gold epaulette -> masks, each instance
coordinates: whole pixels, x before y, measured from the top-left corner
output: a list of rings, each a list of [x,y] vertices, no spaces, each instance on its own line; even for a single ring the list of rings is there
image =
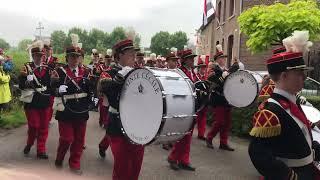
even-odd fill
[[[253,127],[250,133],[251,136],[261,138],[266,138],[273,137],[277,136],[281,134],[281,125],[278,117],[272,112],[266,109],[261,109],[263,110],[260,110],[256,113],[255,114],[253,118]]]

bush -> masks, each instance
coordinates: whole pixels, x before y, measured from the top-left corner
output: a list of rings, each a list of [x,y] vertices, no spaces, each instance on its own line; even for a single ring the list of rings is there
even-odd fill
[[[14,98],[10,103],[8,109],[7,109],[4,111],[0,112],[0,128],[9,129],[16,128],[26,123],[26,118],[24,112],[22,103],[16,98]]]
[[[256,103],[249,107],[243,108],[233,108],[232,113],[232,128],[231,130],[232,134],[236,136],[247,137],[249,136],[249,133],[252,127],[252,119],[255,112],[257,111],[258,107],[258,103]],[[307,97],[308,101],[316,108],[320,110],[320,96],[311,96]],[[207,122],[210,126],[213,120],[212,117],[212,111],[208,111],[207,120]]]

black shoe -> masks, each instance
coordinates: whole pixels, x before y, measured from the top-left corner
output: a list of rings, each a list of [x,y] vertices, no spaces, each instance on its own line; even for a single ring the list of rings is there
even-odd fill
[[[63,161],[61,160],[55,160],[55,166],[58,168],[62,168],[63,164]]]
[[[45,153],[39,153],[38,155],[37,153],[37,158],[40,159],[48,159],[49,158],[47,154]]]
[[[192,164],[185,164],[179,163],[180,170],[181,169],[189,171],[195,171],[195,168],[190,165]]]
[[[204,141],[206,140],[206,138],[202,136],[198,136],[198,139]]]
[[[214,147],[211,140],[206,139],[205,142],[206,140],[206,146],[211,149],[214,149]]]
[[[228,145],[220,144],[219,149],[229,151],[233,151],[236,150],[232,148]]]
[[[78,175],[82,175],[83,173],[84,172],[80,169],[70,168],[70,171],[75,174]]]
[[[169,151],[171,149],[170,144],[163,144],[162,147],[163,149]]]
[[[86,146],[83,146],[83,150],[87,149],[86,148]]]
[[[24,154],[27,155],[29,154],[31,147],[30,145],[26,145],[23,151]]]
[[[104,149],[100,147],[99,148],[99,154],[101,158],[105,158],[106,154]]]
[[[169,164],[171,169],[176,171],[180,169],[180,168],[177,162],[169,160],[168,161]]]

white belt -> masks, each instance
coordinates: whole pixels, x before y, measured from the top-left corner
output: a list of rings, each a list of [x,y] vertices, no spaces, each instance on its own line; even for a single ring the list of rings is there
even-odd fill
[[[77,99],[87,97],[87,93],[81,93],[77,94],[65,95],[62,97],[66,100],[71,99]]]
[[[46,91],[48,89],[46,88],[48,87],[44,86],[40,88],[35,88],[36,91],[41,92]]]
[[[34,91],[38,92],[42,92],[47,90],[47,87],[45,86],[40,87],[42,88],[27,89],[23,89],[26,91],[36,92]]]
[[[305,166],[312,163],[314,160],[314,151],[312,151],[310,155],[304,158],[300,159],[292,159],[276,157],[276,159],[280,160],[281,161],[287,165],[289,167],[300,167]]]
[[[114,108],[111,106],[109,106],[109,111],[110,113],[119,114],[118,110]]]

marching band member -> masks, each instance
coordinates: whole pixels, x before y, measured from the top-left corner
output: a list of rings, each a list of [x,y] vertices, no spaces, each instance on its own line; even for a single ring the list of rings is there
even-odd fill
[[[223,54],[222,47],[221,45],[217,45],[217,52],[213,59],[218,63],[213,67],[214,75],[208,77],[209,82],[214,82],[217,86],[214,92],[211,93],[210,104],[213,108],[213,118],[214,120],[210,131],[208,132],[206,140],[207,147],[213,149],[214,147],[212,143],[213,138],[217,135],[218,131],[220,134],[220,144],[219,149],[224,150],[231,151],[235,150],[228,145],[228,137],[229,131],[231,127],[231,108],[223,94],[223,87],[224,81],[226,77],[229,73],[226,67],[226,58],[227,56]]]
[[[261,102],[265,100],[270,97],[271,93],[272,94],[275,87],[275,83],[274,82],[270,77],[270,75],[265,75],[263,78],[262,82],[262,86],[258,96],[259,98],[259,102]],[[281,47],[274,50],[273,51],[273,55],[275,55],[286,51],[285,47]]]
[[[110,138],[111,145],[111,149],[114,157],[113,178],[115,180],[138,180],[139,175],[141,168],[143,160],[144,150],[144,146],[132,144],[124,135],[121,130],[121,124],[119,112],[119,100],[121,92],[121,88],[123,87],[125,79],[124,78],[129,71],[133,69],[135,62],[135,49],[132,40],[127,39],[119,42],[113,46],[113,51],[115,60],[117,64],[108,72],[109,76],[101,80],[101,88],[102,92],[106,95],[110,105],[109,108],[109,115],[110,121],[107,126],[107,132]]]
[[[303,87],[306,76],[305,72],[313,69],[305,65],[303,57],[303,53],[308,50],[312,43],[308,41],[309,35],[308,31],[295,31],[292,36],[282,40],[286,48],[286,52],[275,54],[267,61],[267,68],[272,80],[275,82],[275,88],[270,98],[259,106],[259,111],[254,114],[253,121],[253,127],[250,134],[253,138],[249,146],[249,154],[253,164],[260,174],[264,176],[265,180],[295,180],[299,179],[304,180],[320,180],[319,171],[312,162],[320,160],[320,146],[318,142],[312,140],[311,128],[313,126],[307,118],[301,108],[300,103],[297,103],[296,95]]]
[[[27,144],[23,151],[25,155],[28,155],[35,141],[37,141],[37,157],[40,159],[48,159],[48,156],[46,152],[46,143],[48,135],[50,109],[49,96],[43,95],[42,93],[50,94],[50,72],[48,68],[44,67],[40,67],[44,55],[43,42],[41,41],[35,41],[29,48],[32,58],[33,62],[26,63],[23,67],[20,74],[19,79],[19,88],[23,90],[20,100],[24,101],[24,108],[28,123],[28,129]]]
[[[165,66],[161,56],[159,54],[156,59],[155,66],[155,67],[160,68],[165,68]]]
[[[155,67],[156,58],[156,54],[155,53],[151,53],[150,56],[150,57],[147,61],[145,65],[145,66],[150,67]]]
[[[169,69],[176,69],[177,67],[177,60],[180,58],[175,55],[176,54],[171,53],[166,57],[167,67]]]
[[[206,140],[205,136],[205,132],[207,119],[207,107],[205,107],[197,113],[197,119],[196,117],[198,132],[198,139],[202,140]],[[201,58],[198,62],[197,66],[198,70],[197,71],[197,75],[199,79],[199,80],[204,81],[206,80],[206,76],[207,66],[203,61]]]
[[[99,54],[97,50],[98,49],[92,49],[91,60],[92,60],[89,64],[89,65],[93,65],[92,66],[97,63],[99,62]]]
[[[100,116],[99,121],[99,125],[106,128],[109,122],[109,115],[108,111],[109,107],[109,103],[107,97],[101,92],[100,91],[101,87],[100,80],[103,79],[108,78],[110,74],[106,73],[112,69],[112,68],[110,65],[112,58],[112,50],[110,49],[108,49],[105,58],[105,68],[104,68],[102,73],[101,73],[99,82],[97,87],[99,96],[100,96],[99,103]],[[99,146],[99,154],[101,158],[105,158],[106,154],[105,153],[108,148],[110,144],[110,139],[108,134],[106,133],[102,140],[100,141]]]
[[[136,55],[136,61],[135,68],[141,68],[145,66],[145,62],[144,57],[145,54],[142,52],[138,52]]]
[[[67,151],[70,150],[69,166],[71,171],[77,174],[82,174],[80,163],[84,145],[87,121],[89,118],[89,114],[87,111],[89,104],[93,98],[93,87],[89,80],[90,74],[89,70],[79,66],[79,63],[81,54],[81,50],[78,45],[78,37],[76,34],[72,34],[72,46],[66,49],[66,59],[67,65],[56,69],[51,77],[52,79],[52,87],[56,93],[56,97],[64,98],[66,102],[64,107],[58,109],[55,117],[58,121],[59,127],[59,144],[57,150],[57,154],[55,162],[56,167],[61,168]],[[93,100],[97,103],[97,99]],[[79,113],[73,112],[75,111],[79,111]]]
[[[175,143],[171,152],[168,158],[168,161],[170,165],[170,169],[177,170],[181,169],[191,171],[195,171],[195,168],[191,166],[190,159],[190,149],[193,130],[194,124],[193,125],[190,133],[186,135],[179,141]],[[183,52],[181,52],[181,61],[182,65],[181,69],[192,82],[196,82],[197,81],[197,77],[195,72],[194,71],[194,57],[196,57],[196,55],[192,53],[192,50],[188,49],[187,50],[183,50]]]

